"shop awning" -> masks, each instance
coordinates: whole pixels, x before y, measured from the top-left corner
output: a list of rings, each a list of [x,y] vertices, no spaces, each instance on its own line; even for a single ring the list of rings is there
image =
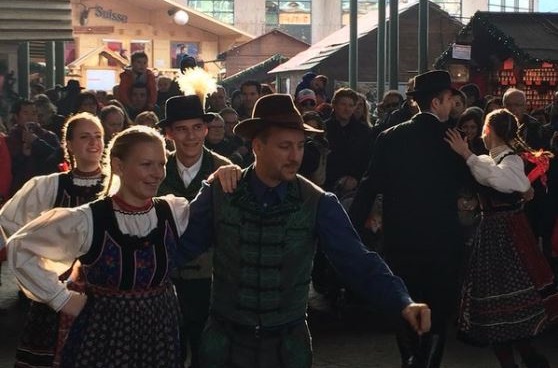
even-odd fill
[[[72,21],[70,0],[0,0],[0,41],[49,41],[72,40]]]
[[[180,9],[185,11],[188,13],[189,19],[187,25],[194,27],[219,36],[226,36],[234,38],[239,42],[244,42],[254,38],[254,36],[231,25],[222,22],[204,13],[184,5],[185,1],[167,0],[122,0],[130,3],[130,6],[138,6],[142,8],[155,11],[160,10]]]
[[[461,30],[456,39],[456,43],[470,44],[472,48],[471,58],[482,67],[489,67],[494,61],[495,55],[500,61],[512,57],[518,62],[526,64],[533,63],[539,63],[543,61],[558,61],[558,13],[510,13],[488,12],[477,12],[466,26]],[[444,68],[452,59],[452,48],[450,47],[439,57],[435,64],[436,68]]]
[[[253,66],[231,76],[226,78],[218,83],[227,89],[227,90],[238,87],[243,81],[248,80],[253,80],[264,81],[273,78],[268,75],[269,71],[288,59],[288,58],[280,54],[276,54],[271,57]]]
[[[316,43],[306,50],[298,54],[276,68],[270,71],[270,73],[279,73],[297,71],[304,71],[309,70],[317,65],[324,60],[328,58],[342,48],[349,45],[350,37],[350,27],[347,25]],[[378,15],[377,11],[372,11],[358,18],[357,31],[357,38],[361,38],[376,29],[378,25]],[[399,10],[400,14],[406,11],[414,4],[409,3],[400,5]]]

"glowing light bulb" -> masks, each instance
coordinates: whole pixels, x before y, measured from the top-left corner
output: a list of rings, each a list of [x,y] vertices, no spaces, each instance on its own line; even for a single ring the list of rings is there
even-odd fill
[[[187,24],[188,20],[189,20],[189,16],[187,12],[183,10],[179,10],[174,13],[173,18],[174,22],[179,25],[183,25]]]

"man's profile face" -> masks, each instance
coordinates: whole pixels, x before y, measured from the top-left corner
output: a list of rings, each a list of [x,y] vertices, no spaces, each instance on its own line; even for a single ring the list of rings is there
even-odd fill
[[[452,109],[454,105],[454,102],[452,93],[450,90],[442,91],[439,96],[434,98],[433,103],[433,112],[438,116],[439,120],[443,122],[448,120]]]
[[[295,129],[289,129],[274,127],[270,127],[267,137],[258,137],[253,140],[253,147],[256,158],[256,170],[261,180],[269,186],[274,186],[283,181],[289,181],[294,180],[301,164],[304,151],[305,136],[303,131]]]
[[[511,93],[504,99],[504,107],[507,109],[519,120],[522,118],[526,110],[526,101],[525,96],[521,93]]]

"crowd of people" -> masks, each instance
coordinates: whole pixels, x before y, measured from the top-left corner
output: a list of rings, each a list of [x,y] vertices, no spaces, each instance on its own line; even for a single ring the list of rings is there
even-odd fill
[[[433,70],[410,79],[405,93],[387,91],[374,109],[365,95],[347,87],[332,91],[327,76],[306,72],[293,95],[276,93],[258,81],[246,80],[230,97],[221,85],[208,94],[182,93],[178,81],[150,72],[146,53],[135,53],[112,94],[84,91],[76,80],[64,87],[40,92],[13,104],[0,133],[0,259],[8,259],[24,295],[32,300],[16,357],[16,367],[122,367],[224,367],[310,367],[312,360],[310,336],[306,321],[309,293],[318,293],[333,306],[344,288],[393,318],[402,367],[440,368],[449,323],[457,314],[459,337],[467,343],[491,347],[503,368],[515,368],[514,349],[528,368],[549,368],[548,360],[533,347],[532,339],[558,319],[558,293],[555,280],[558,252],[558,172],[555,155],[558,151],[558,91],[552,105],[528,115],[525,92],[510,87],[501,98],[482,95],[475,84],[453,89],[448,72]],[[197,67],[191,57],[182,58],[181,74]]]

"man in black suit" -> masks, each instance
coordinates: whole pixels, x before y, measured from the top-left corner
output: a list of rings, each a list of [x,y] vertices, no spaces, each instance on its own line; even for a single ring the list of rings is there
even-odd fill
[[[416,76],[414,89],[407,92],[418,104],[420,112],[409,120],[381,133],[376,141],[368,170],[362,180],[350,210],[351,219],[356,228],[362,230],[377,194],[383,194],[383,227],[385,243],[385,257],[392,270],[405,281],[412,297],[431,306],[432,310],[432,329],[430,333],[419,338],[406,328],[402,328],[396,335],[404,367],[420,367],[439,368],[445,339],[446,323],[456,302],[456,294],[464,244],[459,227],[457,205],[458,191],[468,177],[468,171],[463,161],[450,148],[443,138],[448,128],[445,123],[452,108],[452,96],[459,91],[452,88],[449,74],[445,71],[435,70]]]

